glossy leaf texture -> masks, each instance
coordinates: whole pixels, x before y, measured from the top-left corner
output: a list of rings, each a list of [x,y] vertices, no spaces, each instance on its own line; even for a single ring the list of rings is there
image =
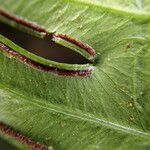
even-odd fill
[[[94,69],[89,77],[76,77],[60,76],[53,73],[42,72],[0,52],[0,121],[4,122],[25,135],[48,146],[52,146],[54,150],[142,150],[150,149],[150,49],[149,45],[150,21],[150,4],[149,0],[128,0],[125,2],[121,0],[40,0],[5,0],[7,1],[0,0],[1,8],[27,20],[35,23],[45,28],[48,32],[53,33],[53,32],[65,34],[84,42],[93,47],[97,53],[98,61],[92,65]],[[22,52],[22,48],[1,36],[0,41],[12,48]],[[26,31],[29,30],[11,21],[0,16],[0,20],[15,27]],[[61,40],[56,40],[56,42],[79,52],[78,48],[70,45],[68,42]],[[38,57],[29,54],[28,57],[35,59]],[[47,61],[41,58],[37,61],[45,62]],[[64,68],[69,66],[62,65]]]

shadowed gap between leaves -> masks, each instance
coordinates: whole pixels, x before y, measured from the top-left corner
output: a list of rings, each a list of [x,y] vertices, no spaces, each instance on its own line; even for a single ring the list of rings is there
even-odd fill
[[[31,35],[19,30],[12,27],[4,23],[0,22],[0,34],[4,36],[21,47],[29,51],[30,52],[47,59],[52,60],[58,62],[72,64],[84,64],[91,63],[90,61],[85,58],[81,55],[75,52],[70,49],[60,45],[56,43],[49,38],[50,39],[42,39],[35,36]]]
[[[9,143],[3,139],[1,137],[0,140],[0,149],[5,150],[20,150],[18,149],[17,148],[13,146]]]

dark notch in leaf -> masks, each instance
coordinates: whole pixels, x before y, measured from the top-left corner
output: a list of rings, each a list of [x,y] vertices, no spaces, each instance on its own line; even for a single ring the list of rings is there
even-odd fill
[[[50,37],[59,38],[61,38],[71,43],[76,45],[77,46],[81,48],[91,55],[93,57],[97,56],[96,55],[96,54],[95,50],[92,47],[87,44],[72,37],[71,37],[68,35],[60,33],[50,33],[44,28],[40,26],[35,23],[31,22],[19,17],[8,12],[2,9],[0,9],[0,15],[16,22],[17,22],[17,23],[30,28],[38,32],[42,32],[45,33],[45,34],[47,38],[50,34]]]
[[[81,55],[67,48],[56,43],[49,38],[46,38],[42,39],[31,35],[16,29],[1,22],[0,23],[0,34],[7,38],[21,47],[29,51],[30,52],[47,59],[52,60],[58,62],[72,64],[84,64],[91,63],[90,61],[85,58]]]
[[[36,142],[33,140],[18,132],[9,126],[2,122],[0,122],[0,131],[6,135],[9,136],[14,139],[30,148],[31,148],[35,150],[53,150],[53,149],[52,147],[48,147],[37,142]]]

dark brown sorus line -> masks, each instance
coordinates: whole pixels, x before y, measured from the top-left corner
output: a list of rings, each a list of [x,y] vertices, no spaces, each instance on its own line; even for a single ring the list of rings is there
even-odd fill
[[[38,32],[42,32],[46,34],[45,36],[47,37],[49,36],[53,38],[60,38],[67,41],[68,42],[69,42],[81,48],[87,52],[91,57],[95,57],[96,55],[96,53],[94,49],[89,45],[81,41],[69,36],[69,35],[64,34],[60,33],[55,33],[57,32],[52,33],[50,33],[43,27],[42,27],[39,25],[33,22],[31,22],[23,18],[17,16],[13,14],[2,9],[0,9],[0,15],[4,17],[17,23],[32,29]]]
[[[42,27],[36,24],[37,23],[30,22],[22,18],[12,14],[2,9],[0,9],[0,15],[7,18],[8,19],[16,22],[17,23],[30,28],[38,32],[42,32],[47,33],[47,31]]]
[[[95,57],[96,53],[94,49],[90,46],[87,44],[73,38],[65,34],[55,33],[53,35],[54,39],[56,36],[56,38],[60,38],[69,42],[83,49],[93,57]]]
[[[54,67],[47,66],[34,61],[30,59],[25,56],[24,56],[18,52],[14,50],[2,43],[0,43],[0,50],[1,50],[6,53],[12,57],[16,58],[17,59],[25,64],[26,64],[32,67],[42,71],[45,72],[51,72],[59,75],[66,76],[71,76],[76,77],[74,76],[79,76],[83,77],[91,75],[93,69],[81,70],[69,70],[61,69]]]
[[[2,122],[0,122],[0,130],[3,134],[8,136],[14,139],[28,147],[33,149],[36,150],[53,150],[53,149],[52,147],[48,147],[37,142],[36,142],[30,138],[25,136],[25,135],[22,134],[18,132],[14,129],[8,125]]]

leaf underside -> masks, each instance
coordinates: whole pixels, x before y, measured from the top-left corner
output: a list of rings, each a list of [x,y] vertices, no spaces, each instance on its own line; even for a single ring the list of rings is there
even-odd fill
[[[99,56],[99,62],[94,66],[95,68],[89,77],[71,77],[61,76],[51,73],[42,72],[23,63],[0,52],[0,121],[6,123],[27,136],[48,146],[52,146],[54,150],[106,150],[110,149],[115,150],[133,150],[150,149],[150,55],[149,42],[150,0],[129,0],[126,2],[119,0],[91,0],[31,0],[8,0],[6,1],[0,0],[1,5],[0,7],[18,16],[42,26],[51,33],[56,32],[65,34],[91,45]],[[5,38],[1,36],[0,42],[8,43],[11,48],[21,50],[21,48]],[[17,28],[22,28],[27,31],[29,29],[25,29],[12,21],[12,22],[0,16],[0,20]],[[63,41],[56,41],[64,46],[68,44]]]

